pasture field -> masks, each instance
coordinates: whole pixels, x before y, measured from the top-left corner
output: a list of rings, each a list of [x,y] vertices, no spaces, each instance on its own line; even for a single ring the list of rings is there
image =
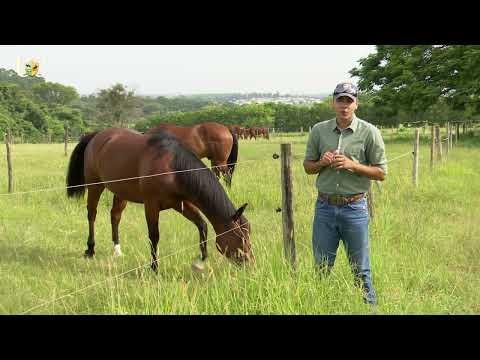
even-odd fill
[[[191,262],[199,255],[198,232],[195,226],[173,210],[160,212],[159,271],[157,276],[151,271],[147,228],[142,204],[128,204],[120,224],[120,239],[124,257],[113,258],[110,221],[111,192],[105,191],[99,203],[96,225],[96,256],[92,261],[83,258],[88,232],[85,200],[69,200],[64,189],[0,197],[0,314],[353,314],[370,314],[370,308],[363,303],[360,290],[355,288],[344,250],[340,245],[335,267],[330,277],[320,280],[314,270],[311,246],[311,228],[316,194],[315,177],[304,173],[302,165],[307,135],[295,134],[275,134],[270,140],[241,140],[239,157],[231,190],[226,190],[237,208],[247,201],[245,215],[251,224],[253,248],[257,261],[255,266],[237,269],[215,250],[213,229],[209,223],[207,270],[202,274],[192,273]],[[421,139],[418,189],[412,186],[412,155],[389,163],[389,174],[380,187],[373,186],[375,197],[375,215],[370,224],[370,240],[373,281],[379,300],[377,314],[480,314],[480,166],[480,134],[463,138],[449,154],[447,161],[437,165],[432,174],[429,169],[429,131]],[[12,148],[15,192],[64,187],[68,158],[63,155],[63,144],[15,144]],[[294,213],[297,271],[293,275],[284,261],[281,214],[275,211],[281,204],[280,159],[274,160],[271,155],[280,153],[281,142],[292,142],[294,182]],[[413,150],[413,135],[409,132],[393,135],[388,129],[385,133],[387,157],[391,159]],[[6,151],[3,144],[0,154],[0,194],[7,193]],[[75,144],[68,144],[70,154]]]

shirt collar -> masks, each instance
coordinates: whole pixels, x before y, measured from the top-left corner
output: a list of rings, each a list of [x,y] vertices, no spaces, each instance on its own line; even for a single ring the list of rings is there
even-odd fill
[[[358,126],[358,119],[354,113],[352,121],[348,127],[345,129],[351,129],[353,133],[354,132],[357,130]],[[336,121],[336,119],[335,117],[332,121],[331,128],[332,131],[340,131],[340,129],[338,129]]]

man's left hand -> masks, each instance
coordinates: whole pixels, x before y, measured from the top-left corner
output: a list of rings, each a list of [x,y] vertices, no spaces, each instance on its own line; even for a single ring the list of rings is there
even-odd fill
[[[353,172],[354,172],[356,167],[356,163],[355,162],[344,155],[340,154],[336,154],[333,161],[331,167],[338,170],[343,169]]]

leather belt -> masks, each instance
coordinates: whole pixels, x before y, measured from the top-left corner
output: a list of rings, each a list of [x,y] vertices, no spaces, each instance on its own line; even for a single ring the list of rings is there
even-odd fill
[[[348,196],[344,195],[328,194],[320,193],[319,191],[318,197],[324,200],[326,200],[329,204],[334,205],[344,205],[349,204],[362,199],[365,197],[365,193],[362,193]]]

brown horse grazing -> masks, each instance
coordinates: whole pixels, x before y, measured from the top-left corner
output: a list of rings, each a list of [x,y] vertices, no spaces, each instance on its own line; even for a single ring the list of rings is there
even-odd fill
[[[199,159],[207,158],[211,161],[212,169],[216,176],[220,178],[220,173],[222,174],[227,186],[231,188],[231,183],[238,156],[238,140],[236,135],[226,126],[213,122],[209,122],[191,126],[180,126],[172,124],[161,124],[147,131],[146,134],[151,134],[163,131],[175,136],[184,145],[196,154]]]
[[[200,235],[200,246],[202,261],[207,258],[207,225],[200,214],[199,209],[208,219],[216,232],[216,246],[219,251],[237,264],[253,259],[250,241],[250,226],[246,218],[242,215],[247,204],[236,210],[216,177],[190,150],[180,144],[176,138],[161,131],[156,134],[144,135],[128,129],[108,129],[82,137],[72,153],[67,174],[67,197],[82,197],[85,191],[83,184],[88,184],[88,201],[87,206],[89,227],[88,248],[85,252],[85,257],[91,257],[95,254],[94,226],[99,199],[105,188],[114,193],[114,201],[111,211],[112,237],[115,253],[120,255],[118,228],[122,212],[128,201],[144,204],[145,213],[151,245],[152,269],[157,272],[157,246],[159,239],[158,219],[160,211],[171,208],[177,211],[196,225]],[[114,181],[127,178],[131,180]],[[194,171],[188,169],[203,169]]]

